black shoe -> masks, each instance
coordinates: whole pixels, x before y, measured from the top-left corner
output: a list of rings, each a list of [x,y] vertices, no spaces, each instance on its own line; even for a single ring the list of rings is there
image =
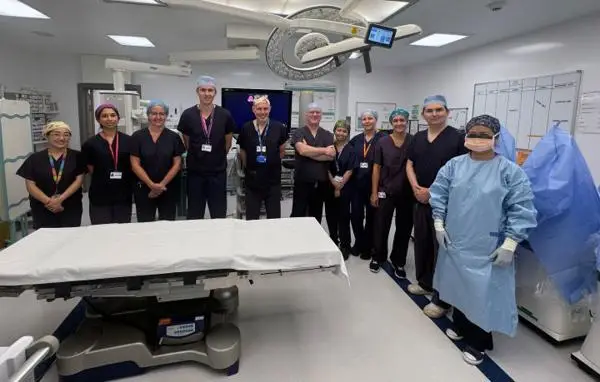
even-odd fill
[[[352,247],[350,251],[350,253],[354,256],[359,256],[359,251],[356,247]]]
[[[343,257],[344,260],[348,260],[349,256],[351,252],[350,248],[346,247],[341,247],[341,250]]]
[[[372,255],[370,251],[365,251],[367,252],[361,252],[360,257],[363,260],[368,260],[372,259]]]
[[[406,279],[406,272],[404,268],[405,267],[401,267],[394,265],[392,265],[396,277],[400,279]]]
[[[369,267],[370,271],[374,273],[378,273],[380,270],[380,265],[377,261],[373,260],[370,261]]]
[[[483,359],[484,359],[485,353],[478,351],[472,347],[467,345],[464,349],[463,354],[463,359],[468,363],[471,365],[476,366],[482,363]]]

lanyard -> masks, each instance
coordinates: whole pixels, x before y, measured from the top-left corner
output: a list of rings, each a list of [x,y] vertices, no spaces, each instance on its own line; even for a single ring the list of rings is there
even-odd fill
[[[373,137],[367,146],[366,137],[363,146],[363,159],[366,159],[371,146],[372,141]]]
[[[214,112],[214,104],[210,116],[209,114],[209,118],[211,118],[210,123],[207,127],[206,119],[202,116],[202,112],[200,109],[200,116],[203,130],[206,136],[208,142],[210,142],[210,136],[212,129],[215,117]]]
[[[336,175],[339,175],[340,171],[340,161],[339,159],[345,147],[344,145],[340,151],[338,151],[337,147],[335,147],[336,151],[336,157],[335,161],[336,167]]]
[[[264,134],[265,139],[266,141],[266,136],[267,136],[270,124],[270,122],[268,119],[262,135],[260,133],[258,128],[258,124],[256,121],[256,129],[255,129],[257,133],[259,142],[259,146],[262,153],[263,147],[263,143],[262,139]]]
[[[66,153],[62,156],[60,166],[58,173],[57,173],[55,165],[55,161],[51,154],[50,153],[48,154],[50,165],[51,167],[53,180],[57,189],[59,183],[62,178],[64,170],[65,163],[66,161]]]
[[[108,144],[110,152],[114,162],[114,170],[117,171],[118,167],[119,146],[119,136],[117,131],[114,138],[115,142],[115,147],[114,151],[111,143]]]

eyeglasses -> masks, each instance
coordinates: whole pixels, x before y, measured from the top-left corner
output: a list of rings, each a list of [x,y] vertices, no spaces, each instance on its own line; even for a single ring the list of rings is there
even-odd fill
[[[481,133],[471,132],[466,135],[467,138],[490,139],[488,140],[494,139],[495,135],[491,135],[487,133]]]

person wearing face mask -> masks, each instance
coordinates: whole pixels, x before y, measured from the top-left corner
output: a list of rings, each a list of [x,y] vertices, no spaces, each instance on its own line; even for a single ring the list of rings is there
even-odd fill
[[[187,196],[188,202],[187,219],[203,219],[207,204],[211,218],[225,218],[227,214],[227,178],[226,174],[227,166],[227,154],[231,147],[233,133],[236,129],[235,121],[228,110],[213,103],[217,91],[215,78],[208,76],[200,76],[197,81],[196,92],[199,100],[198,104],[183,111],[177,128],[183,135],[185,145],[187,149],[186,163],[187,177]]]
[[[120,117],[118,109],[113,104],[104,104],[97,107],[95,114],[96,119],[100,125],[100,132],[86,141],[82,147],[82,152],[85,158],[88,170],[91,174],[91,182],[89,190],[89,196],[90,204],[89,211],[92,224],[126,223],[131,222],[132,213],[133,185],[135,177],[131,169],[130,155],[131,149],[131,136],[117,130]]]
[[[338,120],[335,124],[334,128],[335,142],[334,146],[336,154],[334,159],[330,164],[329,174],[330,188],[325,204],[326,216],[327,223],[330,236],[333,241],[338,244],[344,259],[348,259],[351,249],[350,216],[350,206],[353,190],[350,182],[354,168],[356,167],[356,156],[353,148],[347,144],[350,133],[350,126],[345,120]]]
[[[536,227],[536,211],[533,201],[534,197],[528,177],[519,166],[494,151],[496,140],[500,131],[500,122],[487,114],[470,119],[466,127],[467,136],[465,144],[470,153],[450,160],[439,172],[429,191],[437,241],[440,247],[434,279],[434,286],[443,300],[449,302],[454,308],[453,314],[454,328],[445,332],[453,340],[464,340],[467,345],[463,353],[464,361],[476,365],[482,362],[485,350],[493,350],[492,332],[500,332],[511,336],[515,336],[518,319],[515,292],[515,276],[514,255],[517,245],[528,238],[529,232]]]
[[[269,118],[271,107],[270,101],[266,95],[258,95],[253,97],[253,104],[252,109],[256,118],[244,124],[238,137],[237,142],[240,148],[239,154],[245,173],[245,194],[246,220],[259,220],[261,205],[264,201],[267,219],[281,218],[281,161],[285,153],[285,143],[287,139],[287,128],[280,122]]]
[[[25,179],[25,183],[29,196],[34,229],[47,228],[74,227],[80,226],[82,214],[82,183],[86,168],[84,159],[79,151],[68,149],[71,136],[71,129],[67,124],[61,121],[49,122],[44,128],[43,134],[48,141],[48,148],[44,150],[31,154],[17,171],[17,174]]]
[[[370,264],[370,270],[375,273],[379,272],[381,265],[387,261],[388,255],[388,238],[393,216],[395,211],[395,232],[390,259],[397,277],[406,279],[406,273],[404,269],[413,223],[414,198],[406,173],[406,164],[409,146],[413,137],[406,132],[409,115],[408,111],[398,108],[390,114],[389,120],[393,127],[393,131],[390,135],[380,139],[375,148],[372,180],[371,203],[376,209],[374,236],[375,254]]]
[[[417,282],[409,285],[408,290],[411,294],[420,295],[432,295],[432,301],[423,310],[426,315],[432,318],[442,317],[450,307],[447,303],[440,299],[437,293],[432,286],[437,250],[437,245],[431,212],[429,188],[433,182],[439,170],[446,162],[454,157],[465,154],[467,150],[464,146],[464,135],[446,123],[449,114],[445,97],[440,95],[436,95],[425,98],[422,114],[428,125],[428,129],[418,132],[413,139],[409,148],[406,170],[416,201],[414,212],[414,251]]]
[[[322,218],[324,201],[329,190],[329,183],[328,174],[330,162],[334,160],[336,154],[334,146],[334,135],[320,126],[322,111],[321,107],[315,103],[310,103],[306,111],[306,126],[296,129],[291,138],[291,143],[295,150],[295,161],[293,203],[291,217],[299,217],[312,216],[321,224]]]
[[[169,112],[168,106],[163,101],[151,101],[147,108],[147,114],[149,122],[149,127],[135,132],[132,136],[132,150],[130,158],[133,172],[137,175],[138,180],[134,188],[134,195],[138,222],[144,222],[155,221],[157,209],[160,220],[176,220],[176,208],[179,192],[179,184],[178,175],[181,169],[182,155],[185,151],[183,141],[177,133],[165,128],[165,122]]]
[[[376,127],[378,117],[378,113],[373,110],[367,110],[361,113],[360,118],[364,131],[353,138],[350,143],[354,150],[357,158],[352,180],[355,191],[353,194],[351,206],[351,221],[355,239],[355,244],[352,250],[352,254],[356,256],[360,255],[360,259],[367,260],[371,259],[374,251],[373,237],[374,233],[373,229],[374,225],[375,209],[370,203],[372,173],[375,147],[380,138],[386,135],[378,131]]]

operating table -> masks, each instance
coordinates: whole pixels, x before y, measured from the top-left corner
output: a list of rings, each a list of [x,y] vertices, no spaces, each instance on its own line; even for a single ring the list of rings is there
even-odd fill
[[[229,219],[100,225],[84,227],[38,230],[0,253],[0,297],[17,297],[26,290],[33,289],[39,298],[45,300],[81,298],[86,308],[85,318],[74,333],[61,343],[56,354],[58,372],[63,381],[104,381],[138,374],[148,369],[181,362],[201,363],[230,375],[237,373],[239,368],[241,333],[231,321],[238,307],[239,297],[237,285],[241,283],[253,283],[263,278],[287,276],[312,272],[331,272],[347,280],[348,276],[341,253],[314,218],[288,219],[245,221]]]

